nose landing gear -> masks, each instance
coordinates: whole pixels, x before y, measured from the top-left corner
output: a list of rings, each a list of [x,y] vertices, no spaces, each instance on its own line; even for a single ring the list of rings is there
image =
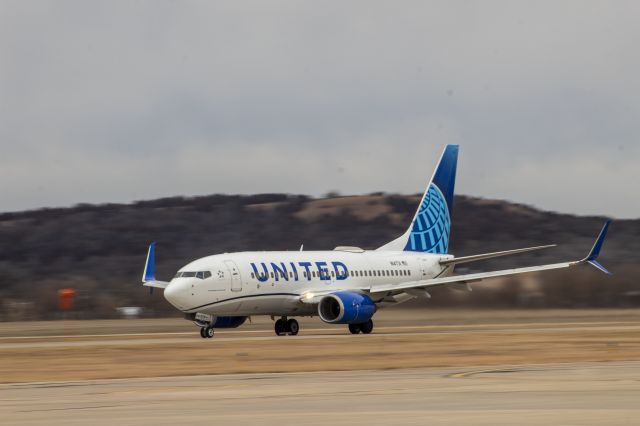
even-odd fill
[[[274,325],[274,330],[277,336],[281,336],[289,334],[290,335],[297,335],[299,331],[299,325],[297,320],[293,319],[289,319],[285,316],[281,317],[283,318],[277,320]]]
[[[212,338],[214,335],[214,330],[212,327],[208,326],[206,327],[201,327],[200,330],[200,334],[202,338]]]

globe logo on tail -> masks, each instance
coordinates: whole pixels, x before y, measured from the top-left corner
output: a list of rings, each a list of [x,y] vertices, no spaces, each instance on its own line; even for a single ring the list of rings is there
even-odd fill
[[[405,251],[412,251],[442,254],[447,253],[451,222],[447,204],[444,196],[438,187],[433,182],[423,200],[418,213],[413,223],[409,238],[405,247]]]

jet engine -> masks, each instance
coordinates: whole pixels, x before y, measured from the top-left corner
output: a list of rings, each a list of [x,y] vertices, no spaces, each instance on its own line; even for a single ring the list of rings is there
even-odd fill
[[[321,320],[327,323],[338,324],[354,324],[363,323],[369,321],[376,311],[376,306],[369,296],[353,292],[343,291],[330,294],[322,298],[318,306],[318,313]]]

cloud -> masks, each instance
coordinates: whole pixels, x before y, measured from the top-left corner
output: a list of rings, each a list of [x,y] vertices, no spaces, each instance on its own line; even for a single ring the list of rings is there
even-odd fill
[[[640,217],[640,203],[630,182],[639,181],[640,57],[634,53],[640,29],[635,23],[640,7],[636,2],[401,2],[193,2],[19,1],[0,4],[0,191],[3,210],[218,192],[252,193],[266,191],[320,194],[333,189],[345,194],[380,191],[421,192],[444,143],[461,143],[458,192],[479,196],[500,197],[562,212]]]

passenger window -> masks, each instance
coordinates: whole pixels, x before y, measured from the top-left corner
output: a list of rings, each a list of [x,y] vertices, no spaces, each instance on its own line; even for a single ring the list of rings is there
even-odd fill
[[[274,277],[274,273],[272,272],[271,271],[270,275],[273,280]]]
[[[255,277],[255,275],[252,271],[251,276],[251,278],[254,279]]]
[[[333,271],[331,271],[331,276],[334,277],[335,276],[335,272]]]
[[[289,277],[292,278],[293,278],[293,272],[289,272]]]

